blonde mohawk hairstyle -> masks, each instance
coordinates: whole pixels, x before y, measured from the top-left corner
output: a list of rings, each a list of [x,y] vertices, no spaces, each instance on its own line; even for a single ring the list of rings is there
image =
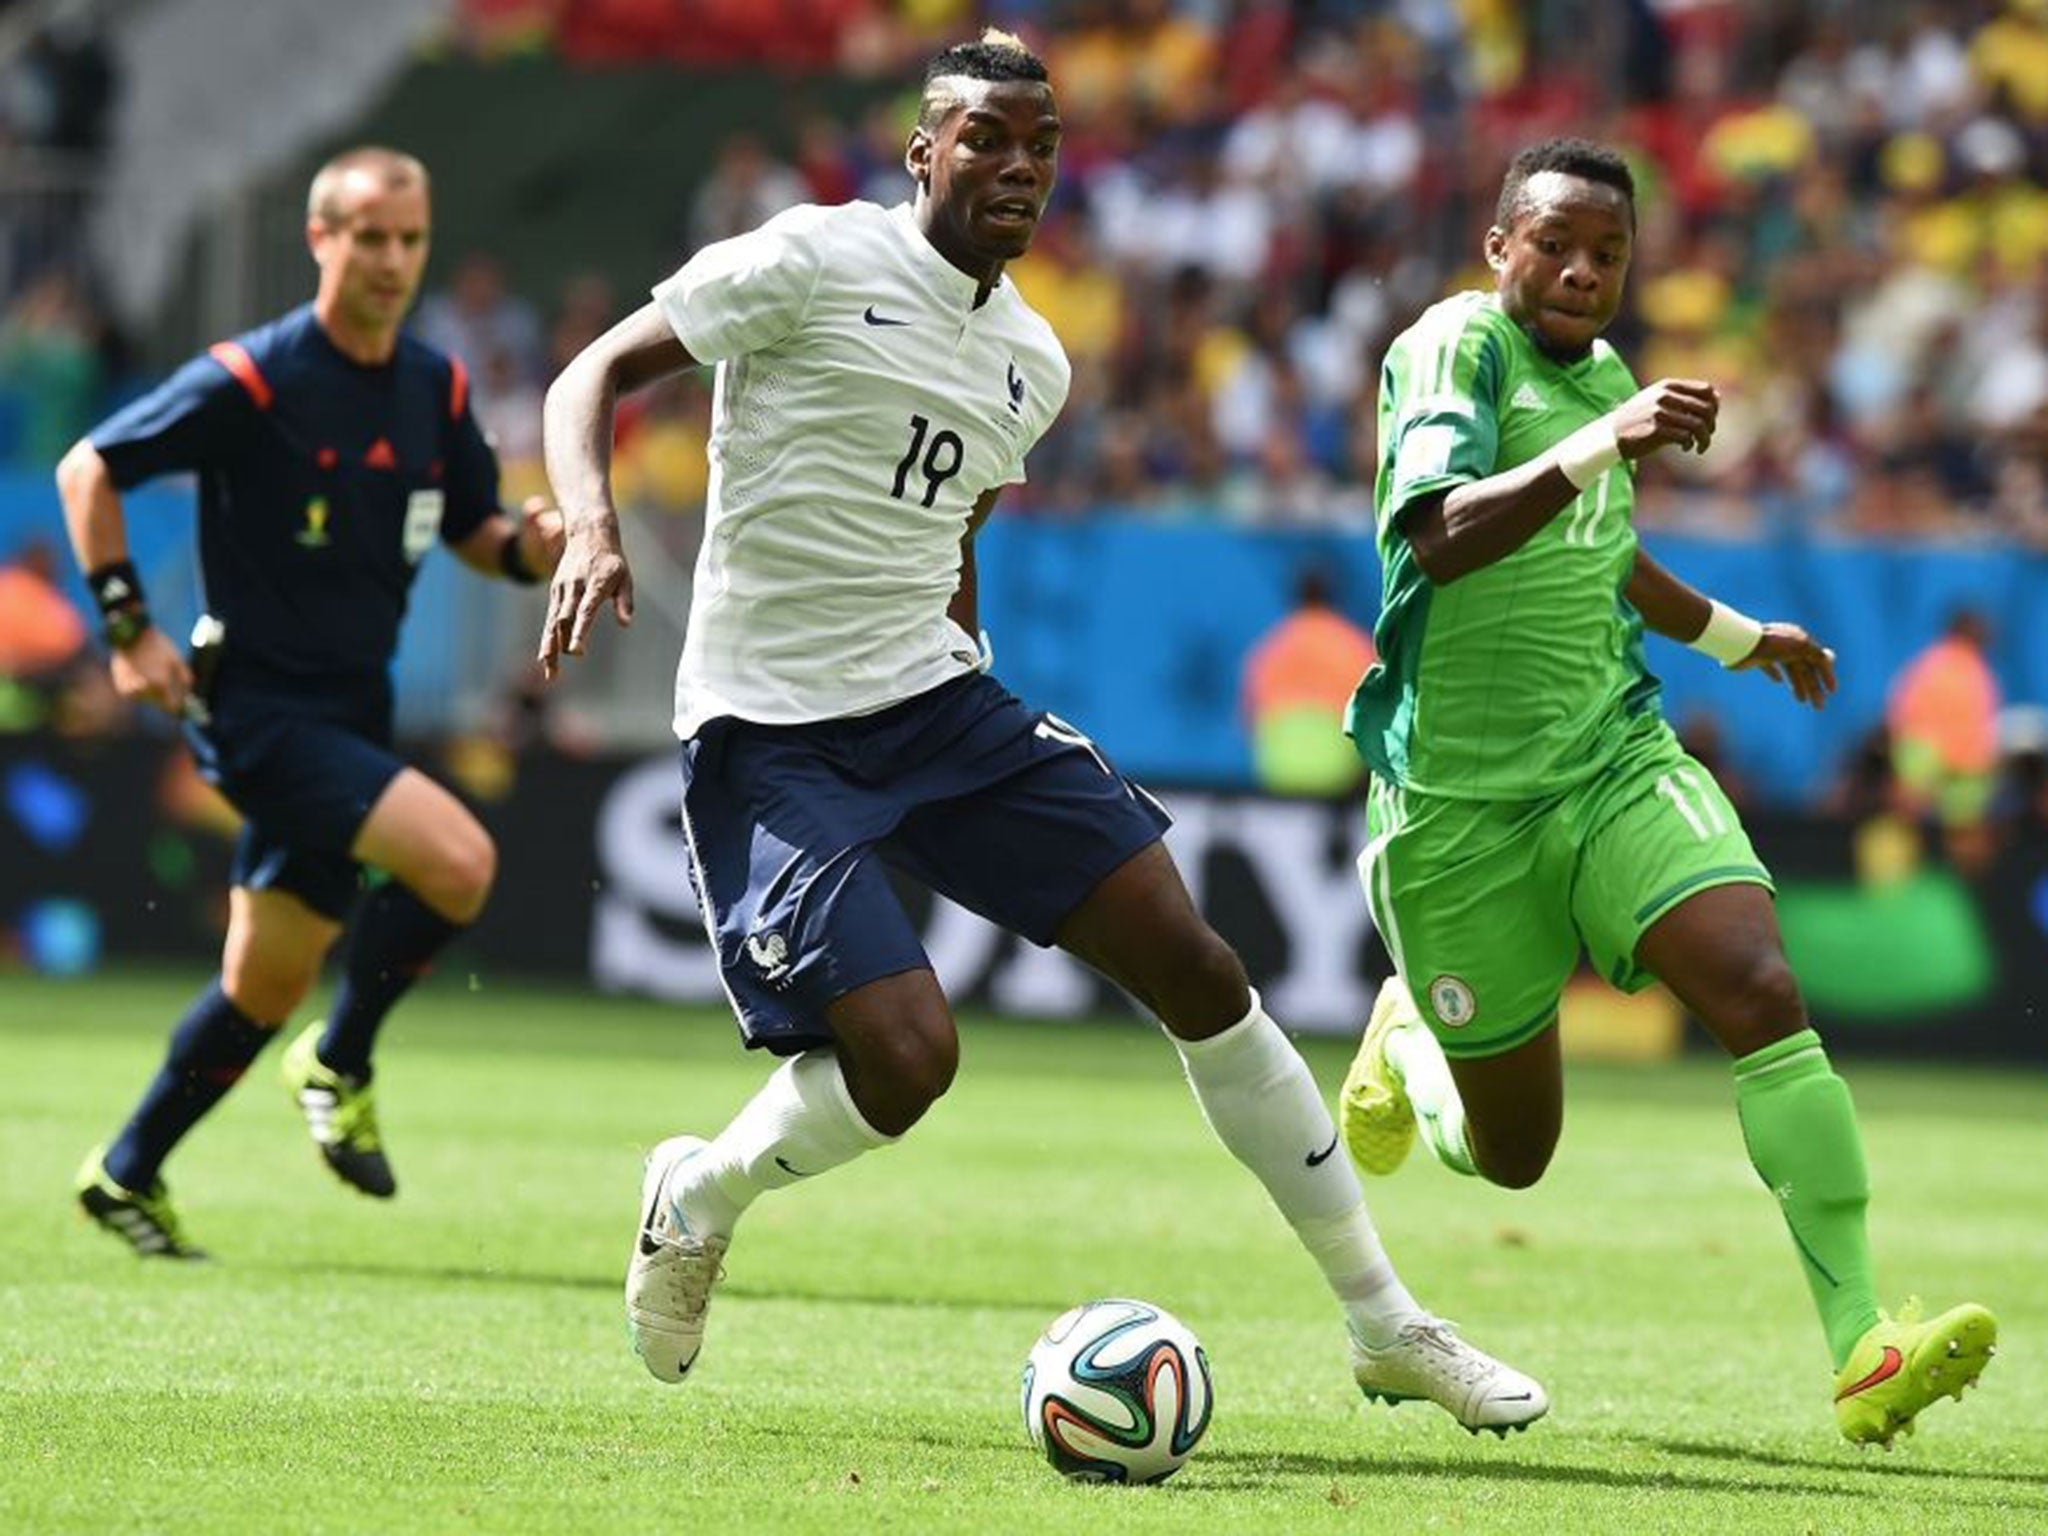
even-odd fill
[[[964,101],[954,82],[961,79],[1047,83],[1048,75],[1043,61],[1017,36],[990,26],[975,42],[953,45],[931,58],[925,69],[917,125],[929,133]]]

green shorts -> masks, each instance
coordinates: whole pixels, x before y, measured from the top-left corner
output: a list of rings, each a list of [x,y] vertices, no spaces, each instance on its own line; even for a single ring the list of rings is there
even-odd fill
[[[1638,991],[1653,980],[1634,955],[1644,931],[1685,898],[1714,884],[1771,884],[1730,803],[1710,773],[1684,751],[1662,718],[1649,713],[1632,722],[1612,760],[1589,780],[1557,794],[1534,801],[1474,801],[1421,794],[1375,780],[1368,796],[1368,843],[1358,862],[1371,911],[1405,981],[1448,1057],[1493,1056],[1529,1041],[1552,1022],[1583,945],[1600,974],[1624,990]]]

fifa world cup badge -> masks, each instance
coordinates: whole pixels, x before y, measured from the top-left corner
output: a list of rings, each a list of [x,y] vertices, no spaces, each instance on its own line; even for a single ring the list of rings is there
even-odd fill
[[[304,510],[304,525],[296,536],[296,541],[302,548],[321,548],[329,545],[330,539],[327,530],[329,508],[325,498],[317,495],[309,499]]]

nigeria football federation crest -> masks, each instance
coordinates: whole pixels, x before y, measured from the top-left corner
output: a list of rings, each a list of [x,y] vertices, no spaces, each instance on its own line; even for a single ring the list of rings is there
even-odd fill
[[[1434,979],[1427,989],[1430,1004],[1439,1021],[1448,1028],[1460,1028],[1470,1023],[1476,1013],[1476,999],[1470,986],[1458,976],[1443,974]]]

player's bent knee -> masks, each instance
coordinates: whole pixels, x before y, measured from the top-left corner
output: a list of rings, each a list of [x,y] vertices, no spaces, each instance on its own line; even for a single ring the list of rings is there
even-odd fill
[[[1507,1134],[1487,1134],[1477,1122],[1467,1119],[1466,1136],[1477,1172],[1491,1184],[1511,1190],[1527,1189],[1540,1182],[1552,1160],[1561,1134],[1561,1119],[1539,1115],[1510,1126]]]
[[[1551,1153],[1546,1150],[1539,1155],[1500,1163],[1482,1162],[1479,1167],[1489,1183],[1506,1189],[1522,1190],[1534,1187],[1542,1179],[1551,1159]]]
[[[222,967],[222,990],[238,1010],[254,1022],[269,1027],[281,1025],[299,1008],[311,991],[317,976],[317,966],[303,969],[231,960]]]
[[[950,1088],[957,1073],[959,1057],[957,1040],[949,1031],[942,1035],[905,1034],[891,1041],[879,1066],[889,1082],[894,1085],[899,1103],[916,1106],[919,1114],[942,1097]]]
[[[416,891],[422,901],[453,922],[468,923],[480,913],[490,894],[497,872],[497,849],[489,835],[478,826],[443,851]]]
[[[1189,975],[1205,996],[1227,1006],[1238,1001],[1249,988],[1249,977],[1237,951],[1205,924],[1199,941],[1190,957]]]
[[[1528,1189],[1540,1182],[1554,1156],[1555,1140],[1549,1143],[1504,1150],[1476,1144],[1473,1149],[1475,1163],[1483,1177],[1491,1184],[1510,1190]]]
[[[870,1035],[855,1045],[841,1043],[841,1062],[854,1103],[875,1130],[890,1136],[901,1135],[914,1125],[951,1086],[958,1066],[958,1042],[950,1035],[925,1034],[910,1028],[901,1033],[879,1038]]]
[[[282,1024],[307,999],[318,980],[320,966],[333,933],[324,924],[308,928],[299,924],[258,921],[246,910],[231,924],[221,963],[221,989],[238,1010],[260,1025]]]
[[[479,828],[474,839],[465,847],[459,870],[462,888],[477,910],[481,909],[494,885],[498,869],[498,855],[494,840]]]
[[[1739,1057],[1790,1036],[1807,1026],[1805,1004],[1796,976],[1782,953],[1773,953],[1753,963],[1730,993],[1716,1032],[1726,1047]]]
[[[1170,1031],[1184,1038],[1201,1038],[1221,1032],[1244,1018],[1251,990],[1248,976],[1237,952],[1205,923],[1196,922],[1184,942],[1162,952],[1148,991]]]

